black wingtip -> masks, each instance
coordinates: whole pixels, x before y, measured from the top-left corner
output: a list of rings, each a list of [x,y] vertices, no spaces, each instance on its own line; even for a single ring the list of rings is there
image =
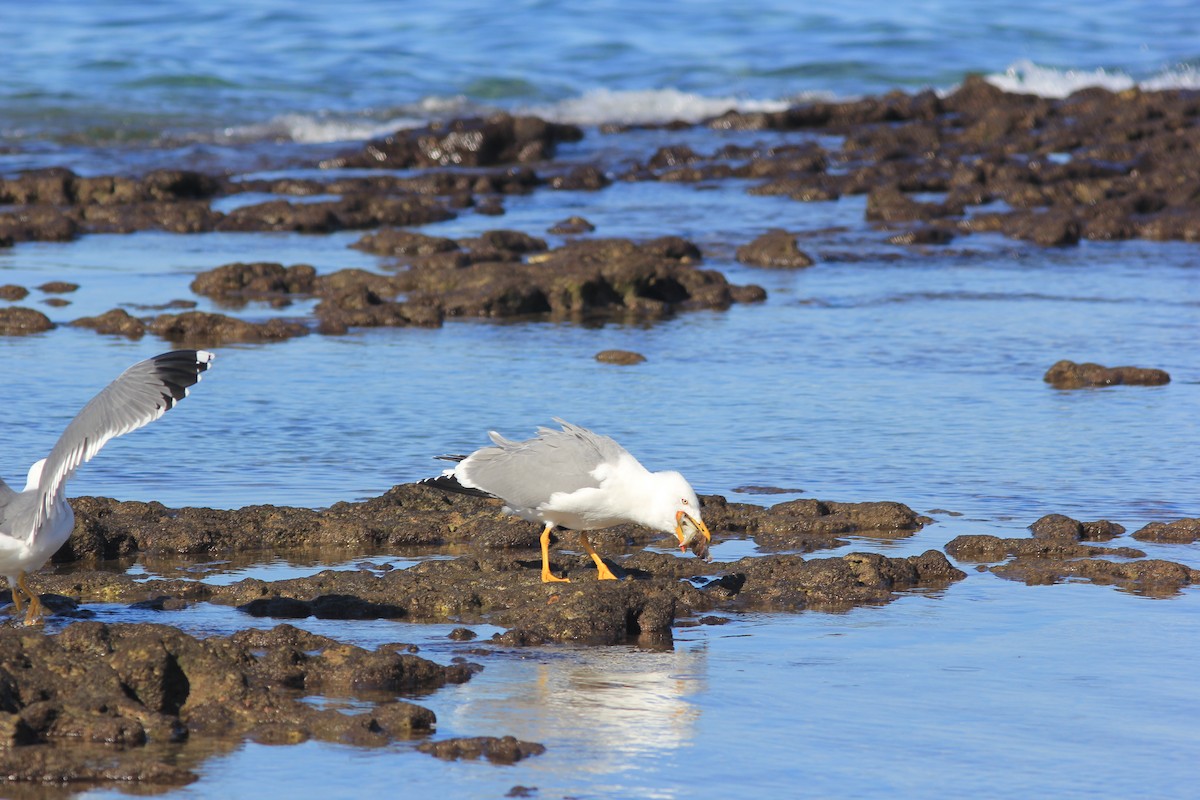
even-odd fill
[[[161,380],[166,391],[163,395],[168,409],[188,395],[188,389],[199,381],[201,373],[207,371],[215,356],[211,352],[200,350],[176,350],[154,356],[150,360],[154,364],[157,377]]]
[[[479,497],[492,499],[496,496],[481,490],[464,486],[453,475],[441,475],[436,477],[424,479],[417,483],[445,491]]]

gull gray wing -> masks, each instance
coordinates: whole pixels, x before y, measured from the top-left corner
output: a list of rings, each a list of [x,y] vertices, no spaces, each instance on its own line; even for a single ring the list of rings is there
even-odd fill
[[[460,462],[453,472],[464,485],[484,491],[501,498],[511,507],[533,509],[548,501],[553,494],[560,492],[570,493],[582,488],[597,488],[600,482],[591,474],[600,464],[616,462],[626,451],[612,439],[557,419],[563,430],[539,428],[537,437],[518,442],[509,440],[493,432],[489,434],[496,446],[482,448]]]
[[[10,507],[16,497],[18,497],[18,493],[12,489],[0,478],[0,531],[6,530],[5,521],[12,510]]]
[[[137,429],[157,419],[188,394],[188,388],[196,384],[214,358],[214,354],[201,350],[180,350],[158,355],[131,366],[86,404],[67,427],[52,449],[43,466],[38,484],[38,509],[33,530],[38,530],[66,481],[81,463],[88,461],[111,439]]]

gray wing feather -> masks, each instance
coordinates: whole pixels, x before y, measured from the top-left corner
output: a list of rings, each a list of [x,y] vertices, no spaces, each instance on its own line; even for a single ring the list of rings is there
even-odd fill
[[[582,488],[596,488],[600,484],[591,474],[599,464],[616,462],[626,451],[612,439],[556,418],[563,430],[540,428],[536,437],[520,442],[511,441],[493,432],[489,434],[496,446],[482,448],[460,463],[455,472],[462,482],[501,498],[511,507],[535,509],[557,492],[573,492]]]
[[[82,463],[88,461],[111,439],[137,429],[157,419],[189,393],[187,389],[199,381],[201,373],[207,370],[214,356],[206,351],[180,350],[159,355],[131,366],[93,398],[69,424],[52,449],[43,467],[38,487],[39,503],[33,530],[38,530],[66,481]]]

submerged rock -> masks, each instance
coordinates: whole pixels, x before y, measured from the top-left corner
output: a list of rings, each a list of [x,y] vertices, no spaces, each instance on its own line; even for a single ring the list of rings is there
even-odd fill
[[[444,760],[475,759],[484,758],[492,763],[503,764],[512,764],[527,757],[544,753],[546,748],[540,744],[521,741],[511,736],[499,737],[487,737],[457,738],[423,743],[417,746],[418,750]]]
[[[80,318],[68,323],[73,326],[92,328],[98,333],[109,335],[120,335],[132,338],[140,338],[145,334],[147,327],[144,321],[131,315],[122,309],[114,309],[97,316]]]
[[[1151,386],[1164,385],[1170,382],[1170,377],[1165,371],[1158,369],[1127,366],[1109,368],[1090,362],[1079,364],[1066,360],[1061,360],[1053,365],[1044,375],[1044,381],[1060,389],[1071,389],[1119,385],[1138,385]]]
[[[620,365],[631,365],[645,362],[646,358],[642,354],[630,351],[615,349],[610,349],[601,351],[595,355],[595,360],[604,363]]]

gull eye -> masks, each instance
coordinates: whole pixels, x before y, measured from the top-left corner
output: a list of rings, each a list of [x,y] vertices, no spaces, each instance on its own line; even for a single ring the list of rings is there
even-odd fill
[[[689,501],[685,498],[681,498],[681,501],[683,505],[688,505],[689,503]]]

